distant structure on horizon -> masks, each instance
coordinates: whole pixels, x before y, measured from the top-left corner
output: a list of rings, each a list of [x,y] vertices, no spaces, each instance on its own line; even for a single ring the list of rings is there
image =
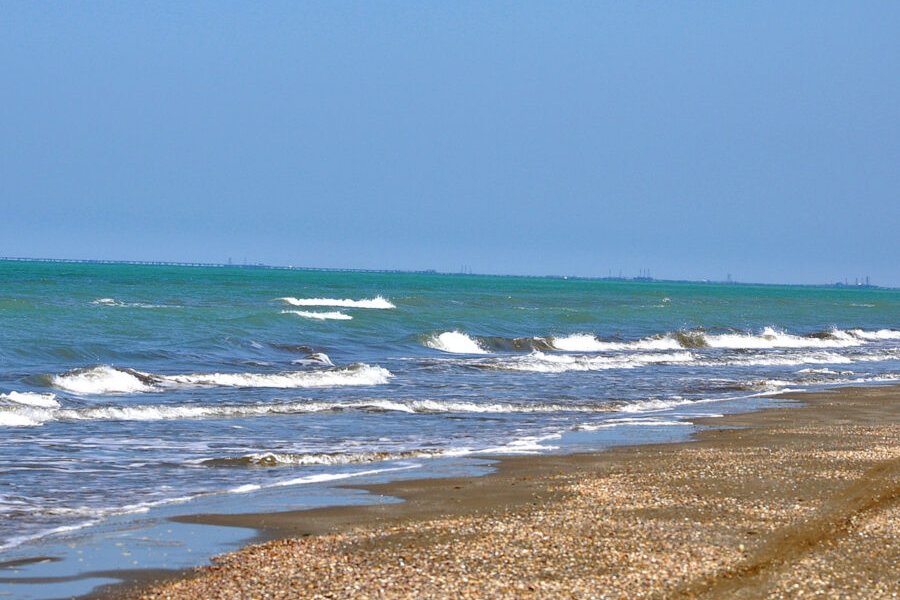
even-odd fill
[[[650,274],[650,270],[646,268],[640,270],[638,276],[632,279],[635,281],[654,281]]]
[[[854,278],[852,285],[846,277],[843,282],[839,281],[834,284],[834,287],[838,287],[843,288],[843,287],[860,288],[877,288],[880,286],[870,283],[870,278],[868,275]]]
[[[426,274],[465,275],[480,276],[468,265],[462,265],[458,273],[428,269],[411,270],[405,269],[379,269],[320,267],[272,265],[261,263],[248,263],[246,259],[241,263],[235,263],[230,256],[227,263],[131,260],[90,259],[20,257],[0,256],[0,262],[66,263],[71,264],[120,265],[251,269],[264,269],[306,271],[387,273],[411,273]],[[651,276],[650,269],[641,269],[636,277],[626,277],[620,269],[616,277],[609,268],[608,276],[550,275],[520,275],[521,277],[563,279],[580,279],[606,281],[690,283],[741,285],[796,285],[814,287],[830,287],[856,289],[900,289],[892,286],[885,288],[872,283],[869,276],[856,277],[851,284],[849,278],[834,283],[804,284],[750,282],[736,281],[729,272],[725,280],[705,279],[701,280],[683,279],[658,279]]]

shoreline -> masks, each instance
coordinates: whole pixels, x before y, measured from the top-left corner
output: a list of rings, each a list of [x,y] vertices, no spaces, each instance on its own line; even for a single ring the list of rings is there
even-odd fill
[[[408,480],[370,486],[341,486],[404,502],[276,513],[181,516],[180,522],[255,528],[259,536],[243,549],[218,557],[211,566],[173,572],[150,572],[137,579],[95,590],[88,598],[182,598],[196,597],[374,595],[394,597],[565,595],[581,597],[790,597],[799,590],[846,597],[893,597],[892,583],[900,579],[900,400],[900,386],[875,386],[783,395],[803,404],[696,421],[716,428],[698,432],[691,441],[611,448],[597,453],[501,458],[494,473],[478,477]]]

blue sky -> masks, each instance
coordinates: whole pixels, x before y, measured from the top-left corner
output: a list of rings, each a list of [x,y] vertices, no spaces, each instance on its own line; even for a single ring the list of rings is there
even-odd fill
[[[62,3],[4,2],[0,8],[0,255],[251,262],[312,266],[457,270],[464,264],[478,272],[601,275],[649,268],[654,276],[780,282],[825,282],[869,274],[877,284],[900,285],[900,3],[859,2],[602,2]]]

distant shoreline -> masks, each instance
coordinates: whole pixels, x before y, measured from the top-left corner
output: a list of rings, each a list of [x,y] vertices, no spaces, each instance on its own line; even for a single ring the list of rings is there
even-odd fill
[[[146,266],[167,267],[253,269],[310,272],[413,274],[448,276],[491,277],[587,281],[600,281],[638,283],[716,285],[755,287],[788,287],[837,289],[893,290],[900,288],[858,283],[821,283],[815,284],[751,282],[738,281],[674,279],[655,278],[648,276],[624,277],[598,277],[575,275],[560,275],[550,274],[540,275],[500,274],[442,271],[435,270],[383,269],[319,267],[284,265],[272,265],[261,263],[215,263],[207,262],[100,259],[46,258],[0,256],[0,262],[63,264]]]

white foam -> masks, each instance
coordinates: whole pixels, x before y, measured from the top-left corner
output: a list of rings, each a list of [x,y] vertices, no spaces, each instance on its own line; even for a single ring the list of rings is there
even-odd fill
[[[683,349],[689,343],[684,343],[685,338],[695,341],[697,346],[706,346],[719,349],[739,349],[843,348],[859,346],[868,342],[900,339],[900,331],[888,329],[869,331],[858,329],[846,331],[834,328],[825,336],[818,337],[793,335],[772,327],[766,327],[758,333],[734,333],[713,335],[690,331],[649,337],[634,341],[618,342],[604,341],[591,334],[579,333],[561,337],[550,337],[549,341],[554,349],[569,352],[663,351]]]
[[[514,440],[504,445],[495,447],[482,449],[470,452],[473,454],[537,454],[558,449],[558,446],[547,445],[542,443],[551,440],[560,438],[561,434],[549,434],[551,435],[525,437]]]
[[[831,369],[827,368],[808,368],[797,371],[798,374],[809,374],[832,375],[844,375],[853,374],[853,371],[835,371]]]
[[[442,452],[429,451],[384,452],[370,451],[368,452],[346,453],[278,453],[273,452],[257,453],[246,455],[242,459],[254,464],[270,466],[278,465],[293,466],[341,465],[367,463],[414,458],[429,458],[440,456]]]
[[[328,482],[346,479],[356,477],[365,476],[412,469],[421,467],[419,465],[404,466],[380,469],[373,469],[349,473],[327,473],[311,475],[282,481],[278,481],[267,485],[257,484],[248,484],[232,488],[229,492],[235,494],[252,492],[262,489]]]
[[[570,412],[605,412],[610,409],[604,406],[553,404],[524,404],[455,402],[428,400],[414,401],[408,405],[412,412],[423,413],[457,412],[462,413],[545,413]]]
[[[583,424],[578,426],[575,430],[582,431],[594,431],[622,426],[689,426],[692,424],[687,421],[656,419],[658,418],[620,418],[607,420],[601,423]]]
[[[544,353],[537,351],[525,356],[500,359],[484,364],[492,368],[504,370],[551,373],[561,373],[571,371],[593,371],[611,369],[631,369],[653,364],[681,364],[693,361],[695,357],[689,352],[685,352],[642,354],[631,354],[622,356],[560,355]]]
[[[775,329],[771,327],[765,327],[760,334],[726,334],[705,336],[706,345],[714,348],[733,349],[760,349],[783,348],[836,348],[856,346],[862,345],[862,341],[844,331],[834,329],[827,338],[818,338],[792,335]]]
[[[291,361],[291,364],[311,364],[328,366],[333,367],[334,365],[329,356],[324,353],[313,353],[304,358]]]
[[[291,389],[298,388],[379,385],[387,382],[393,376],[388,370],[381,367],[359,364],[344,368],[321,370],[272,373],[223,373],[163,375],[155,375],[127,369],[119,369],[106,365],[73,371],[52,377],[51,382],[56,388],[82,395],[101,395],[159,391],[165,387],[182,386],[206,386]],[[325,354],[315,354],[309,359],[325,366],[332,363]]]
[[[221,373],[174,375],[161,377],[164,381],[172,383],[205,386],[261,388],[301,388],[375,385],[386,384],[392,376],[391,372],[381,367],[360,364],[345,368],[316,371],[303,371],[280,373]]]
[[[632,350],[678,350],[683,348],[678,341],[670,337],[648,338],[631,342],[609,342],[600,340],[593,335],[581,333],[562,337],[551,337],[550,342],[553,347],[558,350],[572,352],[598,352]]]
[[[155,308],[173,308],[172,306],[134,302],[126,302],[111,298],[99,298],[91,302],[91,304],[103,306],[123,307],[142,308],[154,309]]]
[[[725,398],[686,399],[679,396],[675,396],[668,399],[648,399],[627,404],[618,407],[618,412],[629,413],[637,413],[663,411],[676,407],[686,405],[703,404],[725,400]],[[745,397],[749,398],[760,394],[753,394]]]
[[[445,352],[459,354],[487,354],[488,352],[480,345],[478,341],[464,333],[459,331],[448,331],[437,335],[433,335],[427,338],[424,343],[428,347]]]
[[[77,370],[52,377],[51,382],[54,387],[80,395],[105,394],[121,394],[154,391],[155,387],[147,383],[153,378],[146,374],[135,371],[124,370],[105,365],[101,365],[93,368]]]
[[[153,405],[111,406],[75,409],[24,409],[12,410],[0,408],[0,425],[15,426],[34,426],[50,421],[100,421],[104,420],[121,421],[146,421],[263,416],[273,414],[293,414],[333,410],[341,405],[321,403],[291,403],[287,404],[255,405]]]
[[[734,357],[722,362],[710,362],[702,363],[702,366],[793,366],[809,364],[849,364],[855,361],[849,357],[831,352],[807,352],[807,353],[776,355],[764,355],[745,357]],[[869,360],[869,358],[860,358],[857,360]]]
[[[860,355],[855,355],[851,358],[855,362],[876,362],[896,360],[900,359],[900,348],[897,348],[883,352]]]
[[[27,406],[43,408],[51,408],[58,407],[59,403],[56,399],[55,394],[50,393],[42,394],[44,393],[22,392],[12,391],[6,394],[0,394],[0,399],[17,404]]]
[[[22,406],[6,407],[0,406],[0,426],[16,427],[35,426],[52,421],[153,421],[195,419],[242,418],[354,410],[361,411],[401,412],[411,414],[456,413],[538,413],[580,412],[585,413],[608,412],[612,409],[607,405],[523,404],[497,403],[451,402],[431,400],[401,402],[384,399],[372,399],[356,402],[300,402],[240,405],[236,404],[194,405],[142,405],[106,406],[72,409],[37,408]]]
[[[326,306],[352,308],[387,309],[393,309],[397,307],[388,300],[380,295],[370,299],[355,300],[351,299],[317,298],[306,298],[284,297],[279,299],[294,306]]]
[[[896,340],[900,340],[900,331],[889,329],[883,329],[875,331],[867,331],[859,329],[851,329],[848,333],[858,338],[869,341]]]
[[[293,314],[307,319],[326,320],[352,320],[353,317],[344,313],[338,311],[324,312],[293,310],[283,310],[281,314]]]
[[[29,427],[41,425],[48,420],[52,419],[52,415],[48,416],[42,414],[40,409],[35,409],[12,407],[6,407],[0,406],[0,427]]]
[[[98,305],[117,306],[122,304],[115,299],[111,298],[100,298],[93,301],[92,300],[92,304]]]

